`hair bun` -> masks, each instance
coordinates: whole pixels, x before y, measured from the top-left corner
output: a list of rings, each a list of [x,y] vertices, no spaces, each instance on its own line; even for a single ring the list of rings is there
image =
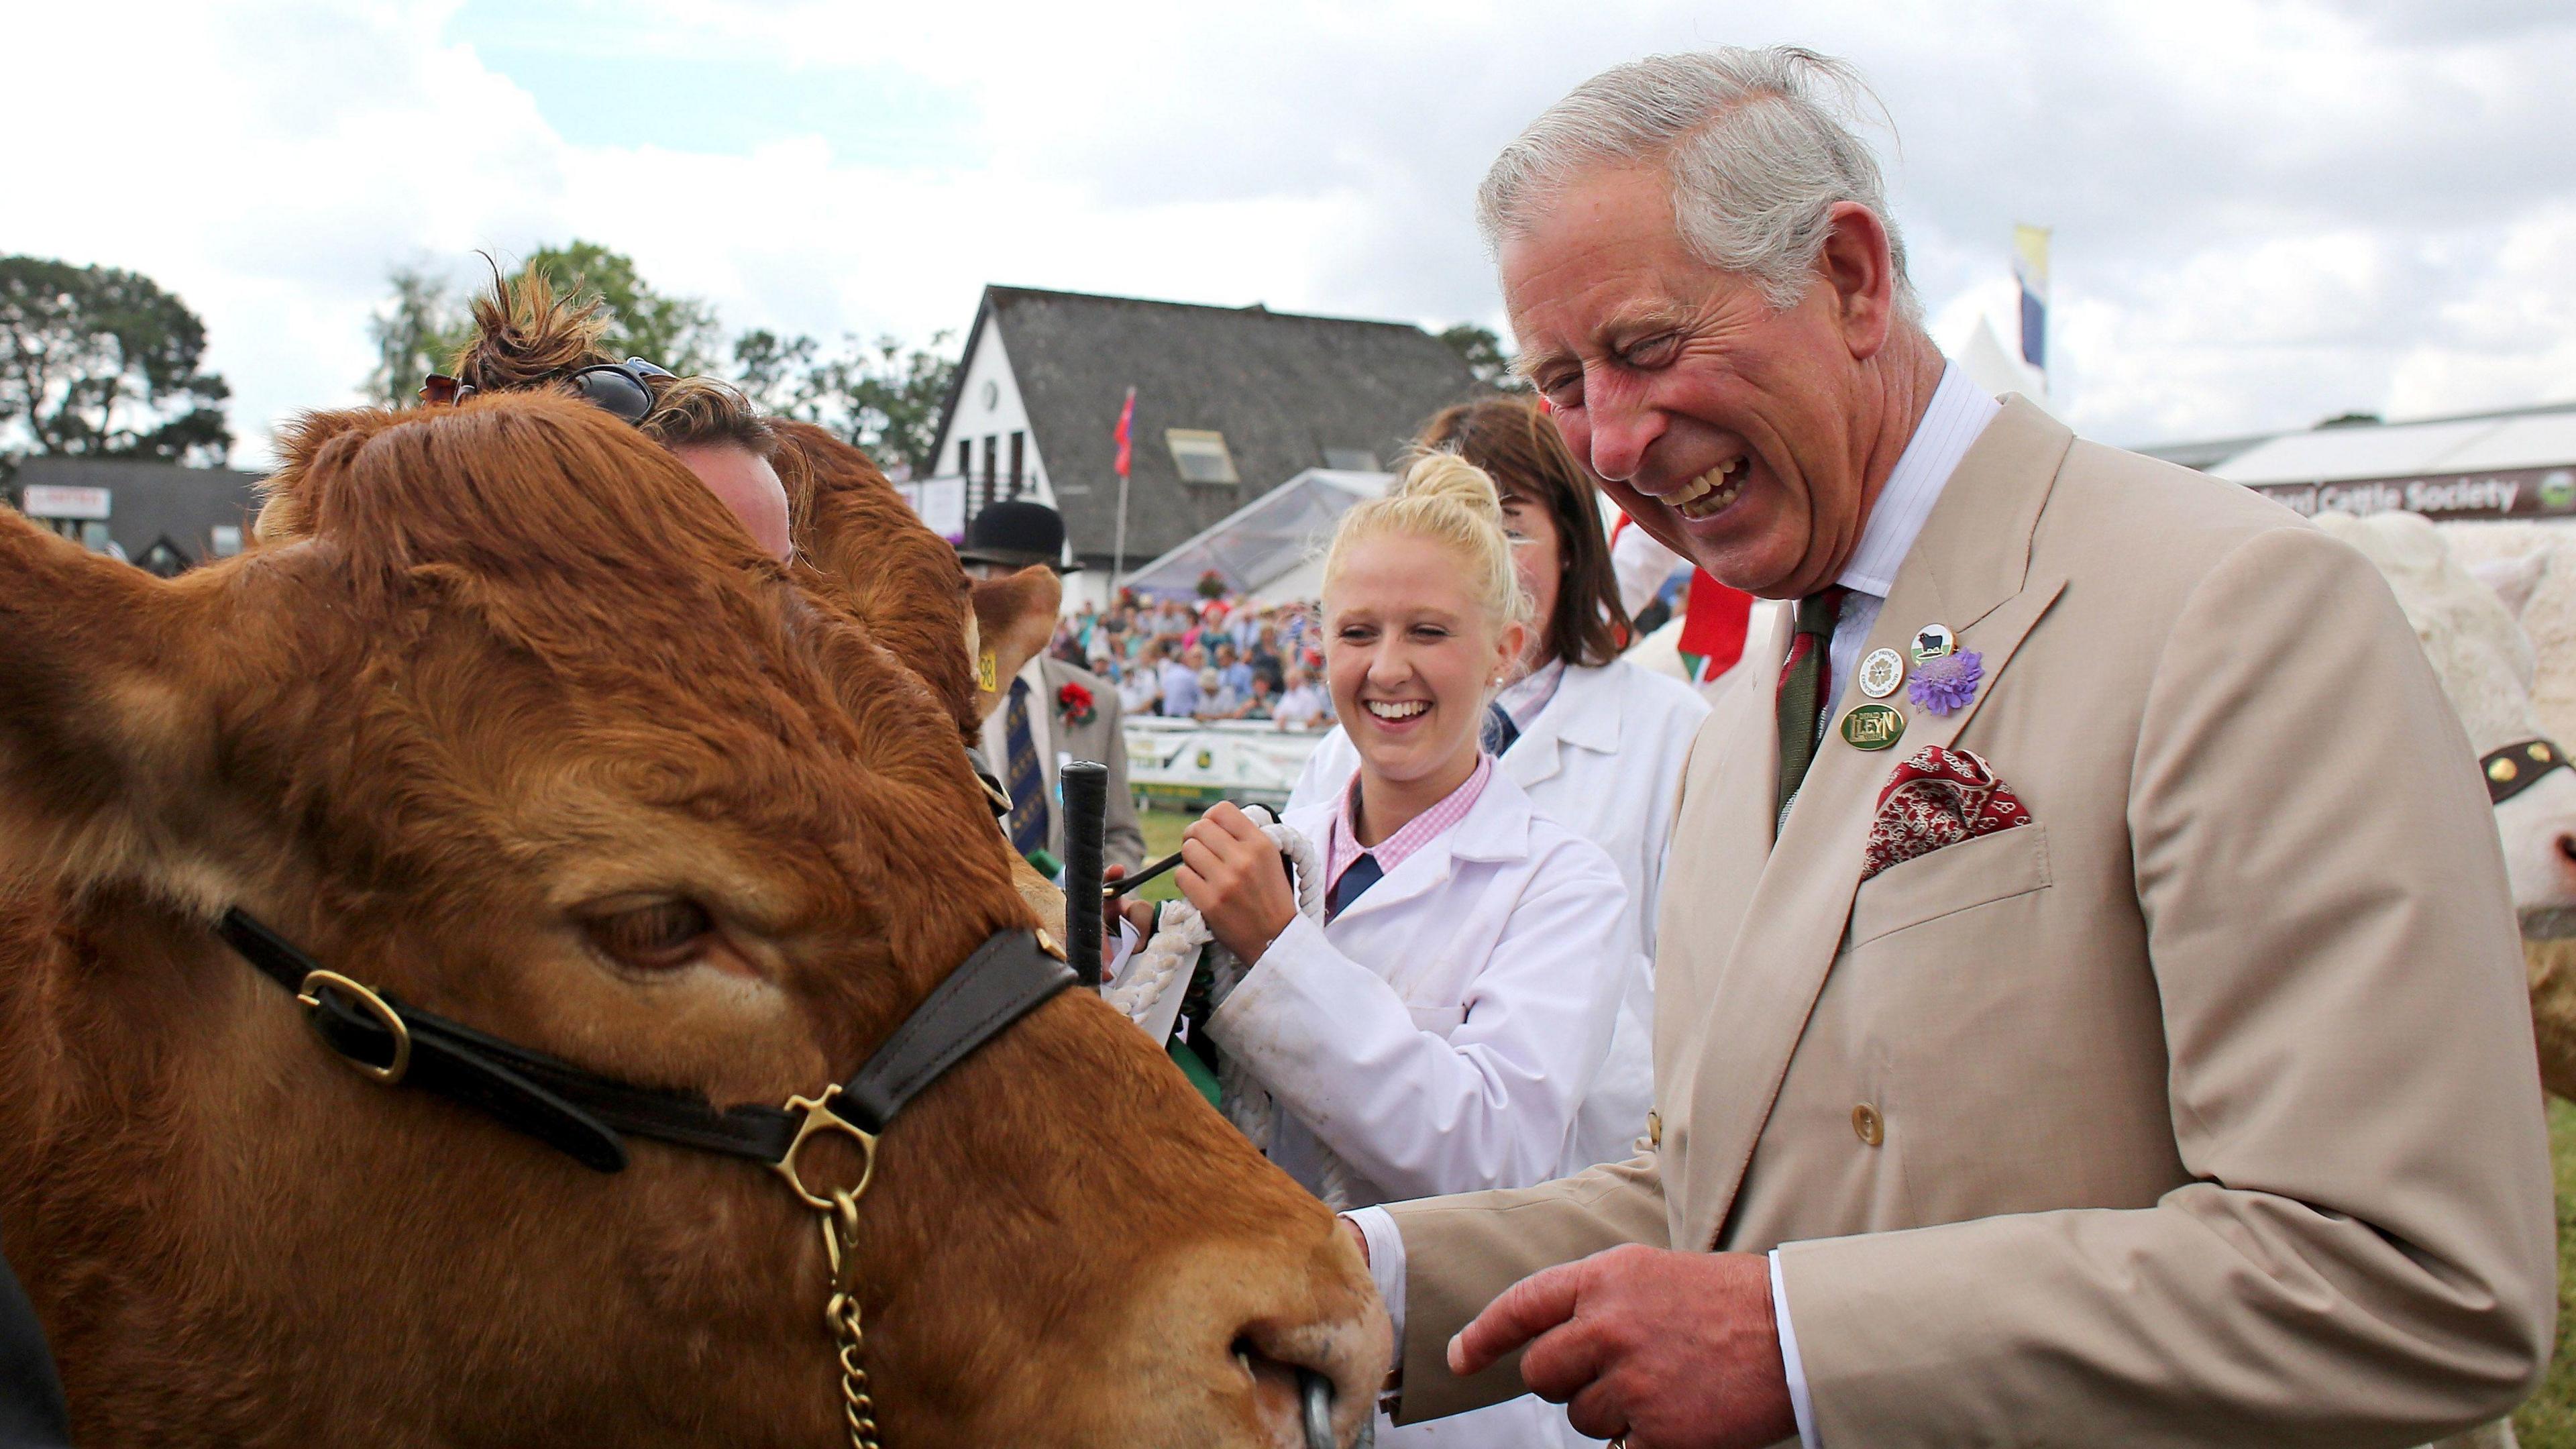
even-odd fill
[[[1489,474],[1452,451],[1436,450],[1423,453],[1409,464],[1399,480],[1391,487],[1387,496],[1457,504],[1499,528],[1503,521],[1498,490]]]
[[[1496,485],[1488,473],[1451,451],[1431,451],[1414,458],[1384,495],[1356,504],[1341,517],[1324,561],[1324,592],[1329,600],[1348,549],[1364,539],[1389,534],[1435,539],[1457,553],[1474,595],[1499,623],[1524,623],[1531,615],[1531,603],[1516,576],[1509,536]]]

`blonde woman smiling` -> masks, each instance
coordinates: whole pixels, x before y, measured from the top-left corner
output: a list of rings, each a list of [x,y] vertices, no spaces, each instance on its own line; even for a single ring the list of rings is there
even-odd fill
[[[1323,603],[1327,687],[1360,761],[1348,789],[1286,817],[1325,857],[1327,918],[1322,925],[1298,914],[1280,854],[1237,808],[1220,804],[1187,831],[1179,888],[1249,971],[1207,1022],[1206,1034],[1274,1099],[1273,1161],[1317,1192],[1334,1176],[1354,1206],[1401,1198],[1534,1184],[1554,1174],[1582,1098],[1604,1061],[1634,949],[1625,938],[1622,879],[1604,851],[1539,813],[1478,745],[1489,701],[1526,646],[1529,603],[1517,581],[1495,489],[1485,474],[1450,454],[1421,459],[1389,494],[1346,513],[1325,561]],[[1552,1444],[1548,1406],[1527,1399],[1432,1425],[1381,1429],[1380,1443]]]

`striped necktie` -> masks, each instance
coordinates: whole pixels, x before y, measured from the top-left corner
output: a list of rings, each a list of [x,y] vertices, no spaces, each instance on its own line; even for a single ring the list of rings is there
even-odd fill
[[[1027,699],[1029,691],[1026,679],[1014,677],[1006,709],[1006,742],[1005,783],[1014,804],[1007,818],[1011,844],[1024,858],[1041,850],[1047,845],[1048,823],[1043,776],[1036,753]]]
[[[1779,756],[1775,821],[1784,819],[1814,758],[1821,733],[1821,715],[1827,695],[1824,685],[1829,676],[1831,639],[1847,590],[1835,585],[1800,600],[1796,615],[1796,632],[1779,680],[1776,698]]]

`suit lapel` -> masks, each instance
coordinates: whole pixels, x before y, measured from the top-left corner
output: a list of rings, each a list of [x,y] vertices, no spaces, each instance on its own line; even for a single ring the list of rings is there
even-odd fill
[[[1655,981],[1655,1095],[1668,1115],[1695,1098],[1696,1073],[1712,1066],[1696,1034],[1704,1029],[1697,1007],[1710,1001],[1770,852],[1778,746],[1772,703],[1793,620],[1793,605],[1757,600],[1748,622],[1744,659],[1717,698],[1695,741],[1688,775],[1691,783],[1669,849],[1659,910]]]
[[[1874,752],[1851,747],[1831,726],[1775,845],[1751,866],[1757,877],[1732,945],[1703,994],[1697,1047],[1684,1055],[1696,1061],[1683,1241],[1713,1242],[1726,1217],[1810,1013],[1833,963],[1856,890],[1877,793],[1897,762],[1926,745],[1948,745],[1997,688],[2014,651],[2058,594],[2064,580],[2029,576],[2030,541],[2071,434],[2026,402],[2013,397],[1963,459],[1918,536],[1859,658],[1880,647],[1897,647],[1927,622],[1946,623],[1983,658],[1984,677],[1970,705],[1946,717],[1932,716],[1898,694],[1889,700],[1908,717],[1896,747]],[[1774,760],[1766,772],[1735,767],[1727,793],[1756,801],[1751,820],[1731,797],[1725,835],[1767,843]],[[1868,701],[1847,683],[1857,659],[1834,661],[1846,683],[1842,713]],[[1759,660],[1776,679],[1779,649],[1768,647]],[[1739,870],[1741,850],[1728,848],[1725,866]]]

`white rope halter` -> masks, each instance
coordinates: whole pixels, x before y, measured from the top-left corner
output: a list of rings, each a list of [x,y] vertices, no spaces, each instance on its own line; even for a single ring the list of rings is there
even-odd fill
[[[1214,938],[1198,910],[1184,899],[1163,905],[1155,932],[1115,981],[1102,986],[1103,998],[1160,1042],[1169,1034],[1193,966],[1204,948],[1215,947],[1210,955],[1213,995],[1220,1000],[1240,982],[1248,968]],[[1227,1054],[1220,1075],[1222,1111],[1265,1156],[1275,1146],[1275,1101],[1233,1054]],[[1324,917],[1324,867],[1318,847],[1296,830],[1279,823],[1260,806],[1246,809],[1287,860],[1300,914],[1321,923]],[[1317,1141],[1322,1200],[1336,1212],[1348,1207],[1352,1196],[1350,1170],[1334,1153]]]

